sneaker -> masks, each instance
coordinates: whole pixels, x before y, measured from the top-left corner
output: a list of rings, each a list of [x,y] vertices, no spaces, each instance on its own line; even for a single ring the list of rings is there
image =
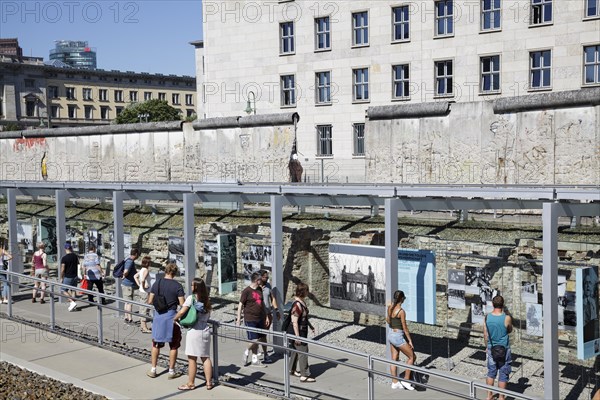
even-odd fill
[[[398,381],[396,382],[391,384],[391,388],[394,389],[398,389],[402,390],[404,387],[402,386],[400,381]]]
[[[178,378],[182,376],[183,374],[180,372],[177,371],[173,373],[168,373],[168,379],[170,380]]]
[[[10,302],[6,299],[2,301],[3,304],[7,304]]]
[[[75,310],[77,306],[76,302],[71,302],[68,308],[69,313],[70,312]]]
[[[415,389],[413,385],[407,382],[401,381],[399,381],[404,388],[411,391]]]
[[[243,354],[242,361],[242,366],[244,366],[248,365],[248,358],[249,354],[248,350],[245,350]]]
[[[258,360],[254,361],[251,364],[252,367],[264,368],[267,366],[264,363]]]
[[[157,373],[154,371],[151,370],[147,372],[146,375],[151,378],[155,378],[157,377]]]

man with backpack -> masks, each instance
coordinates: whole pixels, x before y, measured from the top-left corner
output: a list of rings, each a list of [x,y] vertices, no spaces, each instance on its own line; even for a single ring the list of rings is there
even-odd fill
[[[243,290],[241,294],[237,312],[236,325],[241,325],[241,314],[243,309],[244,315],[244,322],[247,327],[264,329],[265,313],[263,305],[264,300],[262,290],[260,285],[261,279],[260,273],[254,272],[251,276],[251,284]],[[257,351],[260,342],[266,343],[266,335],[257,332],[247,331],[248,339],[252,341],[249,344],[243,355],[243,366],[247,366],[249,353],[252,352],[252,360],[251,365],[255,367],[263,367],[267,366],[258,359]]]
[[[135,296],[135,292],[138,288],[137,284],[135,281],[134,277],[137,271],[135,264],[135,260],[139,257],[139,253],[138,249],[134,248],[130,252],[130,256],[125,261],[123,272],[123,279],[121,283],[122,288],[123,298],[133,301]],[[125,324],[134,324],[131,313],[132,309],[132,303],[126,303],[124,307],[126,313],[125,316]]]
[[[506,314],[504,308],[504,300],[502,296],[498,295],[493,298],[492,302],[494,308],[492,312],[486,316],[484,327],[484,342],[486,346],[488,372],[486,381],[486,385],[493,386],[496,377],[498,374],[498,388],[506,389],[511,371],[511,365],[512,361],[510,348],[509,335],[512,331],[512,320],[511,316]],[[488,391],[487,400],[493,399],[493,393]],[[499,400],[504,400],[505,396],[500,393]]]

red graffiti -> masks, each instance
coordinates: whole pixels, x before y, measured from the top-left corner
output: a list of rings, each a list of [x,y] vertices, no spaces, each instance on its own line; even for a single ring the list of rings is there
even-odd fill
[[[37,145],[41,146],[45,146],[46,142],[45,138],[19,138],[21,139],[16,139],[13,146],[13,151],[18,152],[25,149],[30,149]]]

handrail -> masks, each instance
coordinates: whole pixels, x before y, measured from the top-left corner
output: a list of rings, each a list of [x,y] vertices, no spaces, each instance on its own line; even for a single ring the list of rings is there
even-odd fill
[[[226,328],[241,331],[247,331],[269,335],[282,339],[283,344],[269,343],[269,347],[282,350],[284,354],[284,379],[285,398],[290,398],[290,380],[287,373],[289,366],[289,357],[290,353],[306,354],[311,357],[319,359],[367,373],[369,378],[367,391],[369,400],[375,399],[373,375],[377,375],[411,383],[424,388],[458,397],[469,399],[475,398],[475,389],[487,390],[507,395],[514,398],[529,400],[537,400],[539,398],[496,387],[451,374],[412,365],[357,351],[283,332],[273,331],[217,321],[210,319],[209,323],[213,326],[212,336],[247,342],[255,342],[241,335],[233,336],[221,333],[219,328]],[[52,300],[54,296],[69,298],[61,292],[54,292],[54,286],[97,296],[97,302],[90,302],[84,299],[77,300],[97,306],[99,327],[98,332],[98,344],[103,345],[102,322],[102,310],[106,308],[116,311],[122,311],[118,308],[101,304],[101,299],[107,299],[153,309],[152,305],[84,289],[78,288],[61,283],[14,272],[6,270],[2,272],[7,275],[5,284],[8,283],[9,302],[8,306],[9,316],[12,316],[12,284],[28,288],[31,286],[10,278],[20,278],[32,281],[43,282],[50,285],[50,290],[36,289],[49,294]],[[420,383],[393,376],[385,372],[374,369],[374,360],[388,365],[395,365],[416,372],[459,383],[468,387],[469,395],[439,386],[435,386],[428,383]],[[321,348],[325,348],[362,358],[366,361],[366,366],[356,364],[322,355],[317,352],[305,352],[287,346],[290,340],[299,340]],[[218,357],[219,340],[213,340],[214,366],[214,376],[218,377],[219,364]],[[51,330],[55,329],[54,301],[51,301]],[[133,311],[130,313],[151,319],[153,318]],[[238,386],[228,381],[227,385]]]

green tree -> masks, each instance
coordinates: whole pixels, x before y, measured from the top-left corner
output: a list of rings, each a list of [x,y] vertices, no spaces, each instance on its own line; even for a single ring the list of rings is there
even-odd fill
[[[144,117],[140,118],[140,115],[147,115],[147,122],[171,121],[176,121],[181,120],[180,111],[171,106],[164,100],[153,99],[142,103],[133,103],[126,108],[117,116],[116,121],[117,124],[128,124],[133,123],[146,122],[146,118]]]

